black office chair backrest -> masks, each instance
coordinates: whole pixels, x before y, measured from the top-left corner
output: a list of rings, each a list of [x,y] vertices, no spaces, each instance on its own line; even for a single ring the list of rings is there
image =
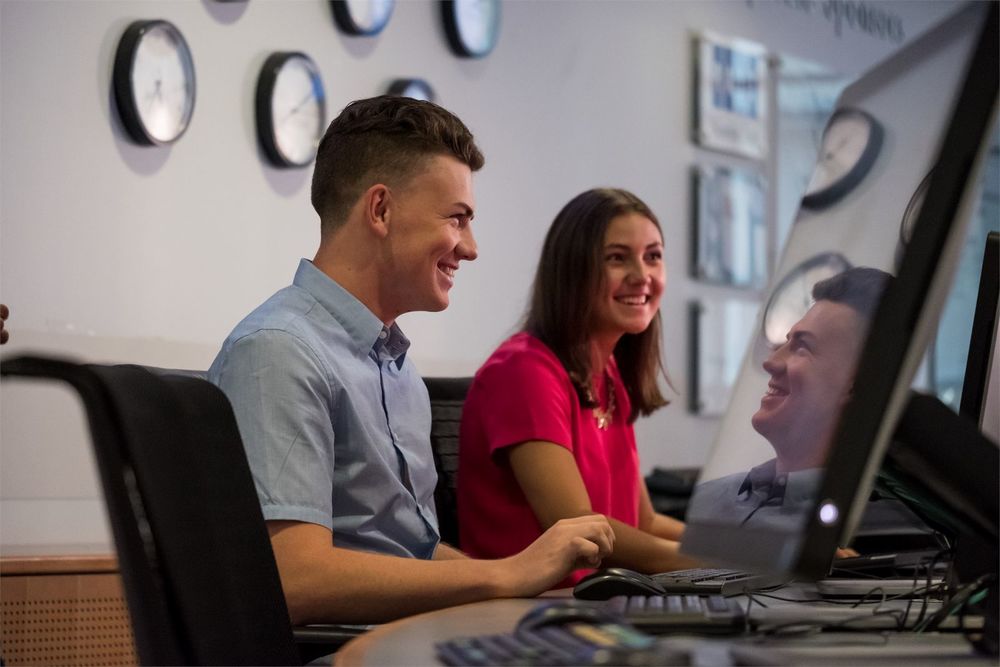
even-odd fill
[[[431,440],[435,464],[438,474],[438,481],[435,491],[435,500],[441,537],[443,541],[457,548],[459,544],[457,505],[457,491],[459,429],[464,401],[473,378],[469,377],[455,378],[439,378],[429,377],[424,379],[429,395],[432,413]]]
[[[138,366],[82,365],[59,360],[23,357],[0,362],[2,375],[51,378],[66,381],[81,394],[93,439],[97,464],[107,504],[139,657],[142,664],[300,664],[274,558],[233,413],[225,395],[202,378],[154,374]]]

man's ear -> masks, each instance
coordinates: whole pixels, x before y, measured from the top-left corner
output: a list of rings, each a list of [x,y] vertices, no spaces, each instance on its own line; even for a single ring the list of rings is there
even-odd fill
[[[375,184],[367,189],[364,195],[365,219],[368,226],[378,237],[385,237],[388,233],[392,200],[390,188],[383,184]]]

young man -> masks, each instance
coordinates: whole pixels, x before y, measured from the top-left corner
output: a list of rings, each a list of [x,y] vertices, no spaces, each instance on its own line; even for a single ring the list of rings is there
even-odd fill
[[[468,129],[454,115],[435,105],[406,98],[385,96],[350,103],[330,125],[318,149],[312,185],[312,202],[321,220],[321,244],[312,262],[302,259],[292,285],[275,294],[235,327],[210,370],[210,377],[230,398],[244,440],[293,623],[335,622],[368,623],[492,597],[529,596],[541,593],[577,567],[594,567],[612,549],[613,535],[605,518],[590,516],[558,523],[524,551],[501,561],[476,561],[439,541],[433,495],[436,477],[429,441],[430,407],[424,383],[406,357],[409,342],[394,321],[406,311],[443,311],[461,261],[473,261],[478,253],[470,225],[474,215],[472,175],[485,162]]]
[[[814,304],[790,330],[785,343],[774,349],[762,366],[770,378],[759,408],[751,420],[753,428],[767,439],[775,451],[776,456],[744,473],[734,474],[698,484],[688,518],[788,529],[796,526],[813,503],[839,415],[851,394],[856,366],[872,315],[892,276],[879,269],[856,267],[818,283],[813,288]]]

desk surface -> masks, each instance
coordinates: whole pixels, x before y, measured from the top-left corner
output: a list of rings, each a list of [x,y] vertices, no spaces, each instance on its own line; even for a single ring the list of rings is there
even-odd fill
[[[0,551],[0,574],[5,576],[16,575],[71,574],[87,574],[114,573],[118,571],[117,556],[104,544],[60,544],[56,545],[4,545]]]
[[[674,636],[663,639],[676,648],[689,652],[692,665],[763,664],[853,665],[875,661],[881,666],[898,664],[903,666],[952,664],[960,660],[963,665],[996,665],[996,659],[976,657],[963,635],[951,633],[837,632],[799,635],[775,639],[756,635],[726,638]],[[505,599],[468,604],[418,615],[380,626],[346,644],[335,656],[335,667],[441,665],[435,654],[434,643],[462,636],[510,632],[524,613],[546,600],[534,599]],[[546,598],[568,597],[568,590],[547,594]]]
[[[449,638],[495,632],[507,632],[512,630],[520,617],[541,601],[537,599],[501,599],[469,604],[418,615],[380,626],[351,641],[336,653],[335,664],[339,667],[370,665],[396,665],[405,666],[434,665],[439,664],[435,656],[434,643]]]

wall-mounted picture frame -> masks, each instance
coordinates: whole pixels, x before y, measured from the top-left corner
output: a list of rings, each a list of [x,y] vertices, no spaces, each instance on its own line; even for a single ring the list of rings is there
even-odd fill
[[[695,101],[693,134],[695,142],[704,147],[756,159],[767,157],[768,89],[768,57],[764,46],[743,39],[727,38],[707,32],[694,37],[695,89],[693,97]]]
[[[767,235],[765,191],[766,183],[762,176],[754,170],[721,166],[698,165],[692,171],[692,229],[691,276],[697,279],[717,284],[745,288],[761,288],[767,280]]]
[[[715,299],[690,302],[688,307],[689,321],[690,366],[688,376],[689,411],[700,416],[715,417],[722,416],[725,412],[746,351],[755,331],[755,323],[759,309],[758,302],[739,299]]]

